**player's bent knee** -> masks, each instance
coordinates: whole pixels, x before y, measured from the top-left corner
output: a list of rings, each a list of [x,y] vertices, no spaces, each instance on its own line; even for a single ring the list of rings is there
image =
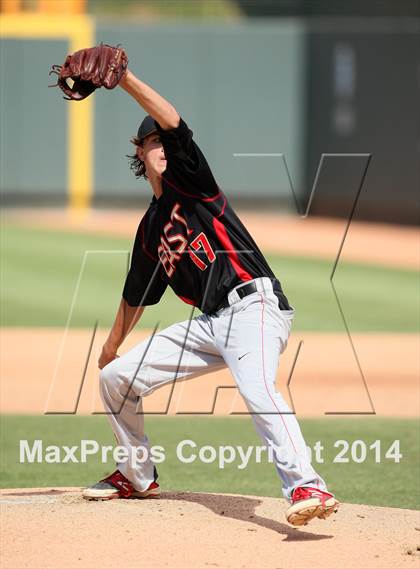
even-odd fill
[[[117,376],[117,371],[116,367],[113,361],[101,369],[99,375],[100,387],[109,389],[116,384]]]

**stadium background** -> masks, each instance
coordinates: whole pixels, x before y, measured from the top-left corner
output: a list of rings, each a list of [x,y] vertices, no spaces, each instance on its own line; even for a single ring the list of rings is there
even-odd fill
[[[151,195],[147,184],[136,182],[128,168],[129,141],[144,113],[122,92],[99,92],[82,104],[63,101],[57,89],[47,89],[49,66],[62,62],[67,52],[95,42],[120,43],[127,49],[133,71],[171,100],[191,127],[219,182],[272,264],[296,310],[294,330],[279,372],[278,385],[299,416],[309,445],[321,439],[328,449],[327,461],[318,468],[344,502],[418,508],[416,493],[418,477],[418,282],[419,242],[416,226],[419,214],[420,92],[419,11],[417,2],[335,2],[271,2],[215,1],[211,2],[69,1],[16,2],[1,1],[0,84],[2,231],[1,335],[2,339],[2,484],[5,488],[88,484],[113,467],[94,460],[87,465],[18,464],[18,439],[43,439],[45,444],[71,444],[85,437],[112,444],[112,436],[98,400],[96,358],[118,305],[134,231]],[[158,392],[145,402],[151,439],[168,446],[194,433],[196,442],[219,444],[258,444],[249,417],[235,416],[244,412],[228,372],[177,386],[169,401],[169,391]],[[184,471],[173,457],[160,468],[162,484],[173,490],[222,491],[228,487],[232,493],[278,496],[278,482],[270,465],[257,465],[239,476],[234,464],[221,472],[215,465],[193,465]],[[333,465],[336,439],[374,441],[380,438],[386,450],[396,438],[401,441],[403,461],[375,463],[372,453],[362,464]],[[159,306],[148,309],[127,347],[154,329],[190,316],[189,308],[168,292]],[[307,218],[297,215],[306,208],[322,153],[330,154],[321,172]],[[364,183],[358,196],[367,154],[371,157]]]

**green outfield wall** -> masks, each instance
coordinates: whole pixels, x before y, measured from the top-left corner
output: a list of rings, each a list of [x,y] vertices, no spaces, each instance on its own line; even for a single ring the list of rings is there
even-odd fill
[[[96,22],[96,40],[112,44],[121,43],[128,52],[132,70],[173,102],[192,129],[212,168],[219,185],[232,196],[289,197],[290,192],[280,157],[234,157],[234,153],[284,153],[298,186],[303,176],[304,126],[305,36],[303,24],[297,20],[289,19],[285,21],[230,24],[123,25]],[[62,62],[68,48],[65,41],[2,39],[0,45],[1,85],[0,116],[1,120],[0,179],[4,202],[26,203],[43,198],[49,203],[64,200],[66,192],[67,160],[67,106],[72,103],[63,100],[58,89],[47,89],[49,65]],[[136,181],[129,170],[126,155],[132,148],[129,141],[145,113],[120,89],[95,93],[94,128],[94,199],[111,198],[117,201],[138,195],[149,197],[147,184]]]
[[[11,39],[0,39],[0,184],[3,195],[16,199],[26,196],[43,196],[49,200],[64,199],[66,190],[67,166],[67,118],[63,100],[55,89],[48,89],[48,72],[51,64],[59,61],[66,49],[66,42],[53,40],[48,41]]]

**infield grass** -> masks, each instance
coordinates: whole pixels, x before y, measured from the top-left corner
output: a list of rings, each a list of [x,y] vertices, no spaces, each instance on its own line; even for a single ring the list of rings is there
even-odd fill
[[[65,326],[73,303],[73,311],[69,323],[71,327],[93,327],[98,320],[100,327],[109,327],[112,323],[119,303],[127,269],[128,256],[132,246],[131,240],[97,235],[30,228],[3,222],[1,245],[2,270],[1,275],[1,326]],[[419,277],[416,271],[396,269],[342,262],[337,267],[334,283],[350,331],[378,331],[413,332],[419,329]],[[296,309],[294,330],[343,332],[345,329],[330,282],[333,261],[309,258],[266,255],[271,267],[282,283],[290,302]],[[146,310],[141,321],[141,327],[152,328],[159,322],[159,328],[189,318],[192,309],[178,299],[169,288],[160,303]]]
[[[417,420],[401,419],[380,419],[376,417],[356,417],[341,419],[330,418],[315,420],[305,419],[300,422],[308,445],[312,446],[319,440],[324,448],[322,453],[323,463],[313,462],[319,474],[325,478],[330,488],[341,501],[345,502],[415,509],[419,507],[419,429]],[[267,496],[280,496],[280,484],[273,465],[265,461],[256,464],[255,455],[246,468],[239,470],[240,459],[219,469],[217,461],[208,465],[198,460],[186,465],[177,458],[176,447],[182,440],[193,440],[197,446],[196,452],[203,446],[240,445],[244,447],[261,444],[255,432],[250,418],[193,417],[146,417],[147,431],[152,444],[165,447],[165,461],[158,465],[161,485],[166,490],[231,493]],[[92,484],[113,470],[114,464],[111,458],[103,465],[98,454],[90,457],[86,463],[19,463],[19,440],[28,440],[31,446],[35,439],[42,440],[44,451],[48,445],[80,445],[81,439],[97,441],[99,445],[115,445],[115,441],[105,416],[2,416],[2,448],[1,487],[83,486]],[[346,463],[332,462],[342,448],[333,446],[340,439],[352,443],[358,440],[363,442],[368,450],[365,461],[356,462],[348,451],[343,457],[350,460]],[[385,458],[385,454],[395,440],[400,440],[401,459],[398,463],[392,458]],[[380,441],[381,451],[375,458],[375,451],[367,448],[376,441]],[[360,461],[360,442],[353,457]],[[184,456],[191,456],[194,449],[185,447]],[[80,449],[75,455],[80,461]]]

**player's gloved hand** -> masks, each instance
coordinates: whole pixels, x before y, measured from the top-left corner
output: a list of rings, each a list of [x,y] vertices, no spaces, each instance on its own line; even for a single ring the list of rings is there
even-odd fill
[[[117,350],[109,346],[105,343],[102,349],[102,351],[98,361],[98,365],[99,369],[102,369],[108,364],[114,360],[119,357],[116,352],[117,352]]]
[[[127,70],[128,60],[125,50],[118,46],[113,47],[106,44],[101,44],[97,46],[80,50],[71,55],[68,55],[63,65],[53,65],[49,75],[56,74],[58,77],[57,83],[49,86],[58,86],[64,92],[66,100],[83,100],[91,94],[98,88],[103,87],[107,89],[112,89],[116,87]]]

